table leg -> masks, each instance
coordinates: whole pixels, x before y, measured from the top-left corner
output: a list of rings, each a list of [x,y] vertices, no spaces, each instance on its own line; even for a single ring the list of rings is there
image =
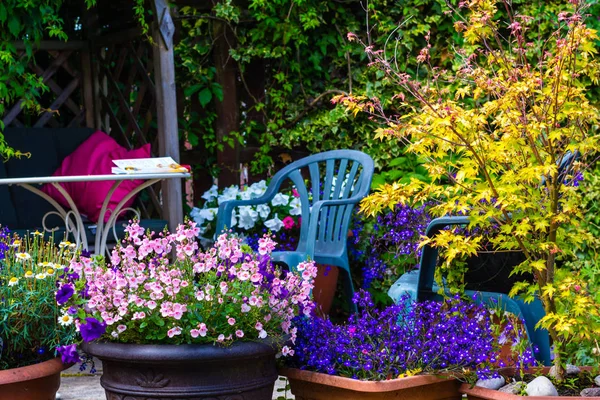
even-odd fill
[[[107,242],[109,233],[112,227],[113,233],[116,233],[114,228],[117,221],[117,218],[120,213],[125,210],[124,208],[125,203],[142,190],[160,181],[162,179],[152,179],[147,181],[146,181],[134,189],[123,198],[118,204],[114,210],[111,210],[111,214],[105,225],[104,220],[104,216],[107,210],[107,206],[108,202],[119,182],[115,182],[115,183],[109,192],[101,210],[99,217],[98,226],[96,233],[95,250],[96,254],[108,255],[106,243]]]
[[[50,228],[46,227],[45,221],[46,217],[53,213],[58,214],[65,222],[65,226],[67,233],[73,233],[75,238],[76,244],[78,247],[82,242],[87,249],[88,244],[82,220],[77,208],[69,195],[60,185],[53,183],[53,184],[65,198],[71,207],[71,209],[68,213],[61,205],[48,195],[30,184],[24,183],[17,185],[41,197],[50,203],[57,211],[52,211],[44,215],[42,222],[42,224],[44,231],[52,233],[58,229],[58,227]],[[71,215],[75,220],[76,226],[72,227],[70,221]]]

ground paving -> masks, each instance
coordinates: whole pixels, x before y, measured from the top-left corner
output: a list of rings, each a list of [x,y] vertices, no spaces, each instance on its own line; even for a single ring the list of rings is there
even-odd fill
[[[59,392],[61,400],[107,400],[104,391],[100,384],[100,378],[102,371],[101,363],[97,361],[96,365],[97,371],[95,374],[81,373],[77,365],[63,372],[61,379],[61,385]],[[283,393],[276,390],[285,386],[281,380],[277,380],[275,390],[273,396],[274,400],[283,395]],[[287,399],[294,399],[288,392]]]

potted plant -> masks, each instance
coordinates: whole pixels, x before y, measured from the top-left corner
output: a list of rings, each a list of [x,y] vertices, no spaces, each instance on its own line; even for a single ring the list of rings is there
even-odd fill
[[[255,205],[238,207],[233,213],[231,224],[231,228],[237,232],[253,250],[257,250],[259,241],[266,233],[275,235],[277,243],[276,251],[294,251],[297,247],[300,234],[301,214],[301,205],[298,192],[293,188],[282,191],[274,197],[270,204]],[[215,233],[215,227],[219,204],[224,201],[231,200],[247,200],[261,196],[268,186],[265,179],[243,188],[234,185],[219,191],[215,184],[201,196],[203,200],[201,206],[192,208],[190,215],[198,225],[201,243],[210,244]],[[327,314],[331,307],[336,288],[339,270],[330,266],[318,265],[318,273],[315,279],[313,294],[315,302],[323,313]]]
[[[75,245],[68,242],[62,242],[57,246],[52,238],[47,240],[42,233],[36,231],[22,238],[15,234],[10,234],[7,228],[3,227],[0,231],[0,316],[0,395],[0,399],[40,400],[53,399],[60,384],[60,372],[74,362],[67,356],[62,360],[57,355],[65,350],[75,336],[74,326],[70,324],[73,318],[63,307],[54,301],[56,276],[59,272],[62,265],[66,265],[76,253]]]
[[[303,318],[298,321],[298,333],[292,357],[286,360],[287,367],[279,371],[289,379],[292,391],[297,399],[380,399],[395,398],[426,399],[461,399],[458,379],[476,380],[493,377],[497,368],[505,365],[499,357],[501,344],[506,342],[518,354],[517,363],[531,364],[533,357],[521,332],[514,329],[514,324],[506,323],[501,327],[493,322],[491,309],[461,299],[457,296],[440,302],[411,303],[406,296],[399,304],[377,309],[368,292],[360,291],[355,297],[359,310],[358,314],[350,316],[345,324],[336,324],[322,317]]]
[[[567,362],[574,355],[565,353],[569,343],[587,343],[599,330],[599,306],[587,290],[587,283],[566,263],[583,243],[595,241],[582,222],[581,194],[577,184],[589,159],[599,146],[598,125],[600,110],[586,98],[591,84],[597,82],[598,64],[594,58],[598,36],[584,23],[588,5],[583,1],[569,1],[555,17],[553,32],[541,36],[536,18],[512,12],[510,1],[480,0],[460,2],[460,9],[447,8],[447,12],[456,14],[455,26],[462,39],[455,48],[457,65],[451,72],[433,67],[431,60],[432,46],[426,45],[418,55],[420,77],[416,79],[394,67],[393,58],[385,51],[365,46],[368,57],[387,73],[386,78],[405,90],[393,99],[394,106],[408,111],[402,116],[386,116],[382,103],[373,99],[345,97],[336,98],[350,108],[371,111],[382,116],[388,124],[379,130],[377,137],[399,139],[407,144],[407,150],[421,156],[432,182],[415,181],[385,186],[363,202],[362,209],[368,213],[375,213],[398,202],[432,200],[437,204],[430,210],[434,215],[469,214],[471,227],[486,229],[496,224],[500,232],[489,240],[499,250],[522,250],[525,260],[513,268],[513,274],[532,274],[535,280],[517,282],[509,294],[531,300],[538,296],[546,310],[540,326],[548,330],[553,344],[555,381],[565,380]],[[466,237],[450,230],[425,241],[445,251],[444,268],[453,269],[453,261],[462,255],[475,253],[481,242],[481,237]],[[417,102],[407,107],[405,94]]]
[[[267,236],[261,238],[256,252],[241,243],[241,239],[227,233],[219,235],[213,247],[201,252],[196,239],[198,227],[191,221],[179,226],[174,233],[164,232],[157,234],[146,232],[135,221],[126,227],[127,238],[114,248],[110,259],[81,257],[72,261],[66,269],[57,291],[57,299],[76,309],[75,321],[83,341],[82,350],[99,358],[103,364],[102,384],[109,397],[125,396],[129,399],[240,397],[251,399],[271,399],[276,377],[275,354],[288,355],[289,347],[283,342],[296,339],[292,318],[299,314],[310,314],[314,305],[309,298],[316,269],[313,262],[300,263],[298,270],[300,275],[282,271],[271,264],[269,256],[276,243]]]

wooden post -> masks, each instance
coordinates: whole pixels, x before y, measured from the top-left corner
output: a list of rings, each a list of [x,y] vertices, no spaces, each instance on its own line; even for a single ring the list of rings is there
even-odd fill
[[[153,38],[154,44],[153,49],[156,95],[157,122],[159,143],[159,155],[164,156],[170,156],[178,163],[180,158],[179,148],[175,76],[173,48],[173,36],[175,28],[171,16],[167,0],[153,0],[155,20],[153,24]],[[162,217],[168,220],[170,231],[174,232],[178,223],[183,223],[182,190],[182,182],[177,179],[167,179],[162,181]]]
[[[231,131],[239,131],[239,110],[237,88],[237,67],[229,52],[230,48],[235,42],[235,37],[226,23],[219,21],[213,21],[213,33],[214,43],[213,58],[216,72],[215,77],[216,82],[220,84],[223,92],[223,100],[215,102],[215,107],[217,115],[215,128],[217,139],[220,143]],[[239,184],[239,164],[238,147],[237,141],[234,148],[225,145],[222,151],[217,152],[217,161],[221,170],[218,181],[220,187],[224,187]]]

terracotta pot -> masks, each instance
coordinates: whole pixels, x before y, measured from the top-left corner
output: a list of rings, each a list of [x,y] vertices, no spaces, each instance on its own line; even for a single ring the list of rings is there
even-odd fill
[[[252,342],[237,342],[228,347],[220,347],[212,345],[144,345],[113,343],[88,343],[81,345],[84,351],[102,360],[103,370],[101,384],[104,388],[108,400],[143,400],[175,398],[180,399],[198,399],[213,398],[271,400],[275,382],[278,376],[275,364],[276,347],[268,344]]]
[[[326,265],[317,264],[318,272],[314,282],[313,295],[314,300],[317,306],[324,315],[328,315],[332,305],[334,296],[336,291],[339,272],[338,267]]]
[[[291,368],[283,368],[278,372],[288,378],[292,392],[297,400],[372,400],[383,399],[440,400],[462,399],[458,390],[459,382],[453,378],[444,378],[431,375],[421,375],[383,381],[363,381]]]
[[[510,400],[527,399],[531,397],[499,392],[500,391],[477,387],[473,387],[469,384],[462,384],[460,387],[460,393],[466,394],[468,400]],[[534,396],[536,400],[573,400],[577,399],[580,400],[584,398],[580,396],[562,396],[558,397],[554,396]],[[504,376],[511,376],[515,374],[515,368],[506,368],[501,370],[501,374]],[[540,371],[544,374],[548,373],[550,369],[549,367],[544,367],[546,368],[532,369],[529,371]],[[600,400],[600,397],[595,396],[593,397],[585,397],[585,399]],[[591,370],[591,367],[580,367],[581,370]]]
[[[58,389],[60,385],[60,372],[68,367],[68,365],[64,365],[59,357],[44,362],[28,366],[0,371],[0,400],[54,400]]]

